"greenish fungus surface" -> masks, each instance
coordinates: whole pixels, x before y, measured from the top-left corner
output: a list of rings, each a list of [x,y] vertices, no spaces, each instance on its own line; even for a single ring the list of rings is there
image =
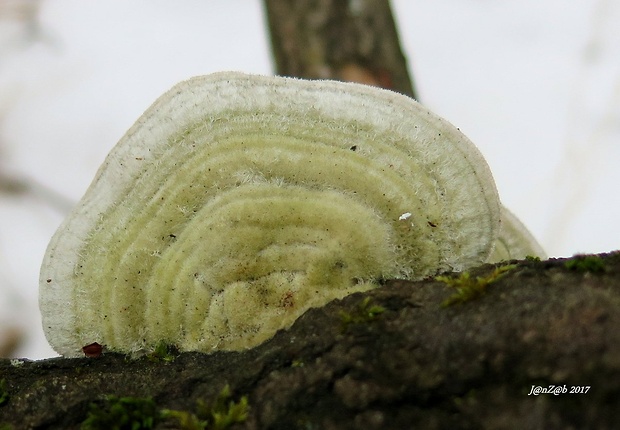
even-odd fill
[[[52,238],[41,269],[40,302],[45,333],[52,347],[63,356],[81,356],[83,346],[97,342],[111,351],[144,354],[163,342],[185,351],[239,350],[257,345],[293,323],[306,310],[353,293],[375,287],[381,278],[419,279],[448,270],[462,270],[488,260],[500,235],[501,208],[490,169],[474,145],[457,129],[410,98],[388,91],[357,84],[247,75],[239,73],[218,73],[181,82],[155,102],[111,151],[87,192]]]

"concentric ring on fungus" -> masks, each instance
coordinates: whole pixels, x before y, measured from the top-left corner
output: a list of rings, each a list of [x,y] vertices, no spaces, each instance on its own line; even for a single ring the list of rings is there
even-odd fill
[[[58,230],[48,247],[41,273],[40,303],[46,336],[56,351],[65,356],[80,356],[82,346],[95,342],[120,352],[148,351],[161,341],[176,345],[181,350],[237,350],[257,345],[287,327],[306,310],[355,292],[373,288],[379,278],[419,279],[446,270],[459,270],[484,262],[490,255],[500,227],[500,204],[491,174],[477,148],[458,130],[411,99],[388,91],[356,84],[247,75],[238,73],[219,73],[179,83],[154,103],[111,151],[84,197]]]

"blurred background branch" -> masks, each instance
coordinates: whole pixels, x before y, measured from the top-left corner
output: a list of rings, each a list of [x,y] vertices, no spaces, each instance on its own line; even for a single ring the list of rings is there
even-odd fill
[[[357,82],[390,89],[415,98],[414,87],[408,71],[406,58],[403,54],[389,0],[264,0],[273,53],[277,74],[310,79],[330,79]]]

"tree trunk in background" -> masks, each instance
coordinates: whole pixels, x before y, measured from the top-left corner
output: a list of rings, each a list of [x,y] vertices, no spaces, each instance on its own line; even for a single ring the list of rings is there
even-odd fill
[[[312,79],[330,79],[357,82],[390,89],[415,98],[416,96],[407,68],[406,60],[401,50],[393,15],[388,0],[264,0],[267,16],[277,74]]]

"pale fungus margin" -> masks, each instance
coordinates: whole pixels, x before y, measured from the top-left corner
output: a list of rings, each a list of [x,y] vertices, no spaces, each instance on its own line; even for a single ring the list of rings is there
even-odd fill
[[[502,206],[501,211],[501,223],[499,235],[495,242],[494,250],[489,258],[489,262],[498,262],[503,260],[522,259],[528,257],[537,257],[541,258],[546,257],[546,253],[533,236],[518,218],[506,208]]]
[[[52,238],[43,261],[40,278],[40,305],[45,333],[51,346],[63,356],[81,356],[83,346],[96,343],[114,351],[140,354],[165,341],[184,351],[238,350],[255,346],[292,324],[306,310],[353,293],[375,287],[381,278],[419,279],[447,270],[462,270],[488,260],[500,235],[501,206],[490,170],[475,146],[457,129],[410,98],[392,92],[362,85],[329,81],[310,81],[227,72],[189,79],[177,85],[158,99],[136,122],[106,158],[89,189]],[[512,255],[508,249],[497,258]]]

